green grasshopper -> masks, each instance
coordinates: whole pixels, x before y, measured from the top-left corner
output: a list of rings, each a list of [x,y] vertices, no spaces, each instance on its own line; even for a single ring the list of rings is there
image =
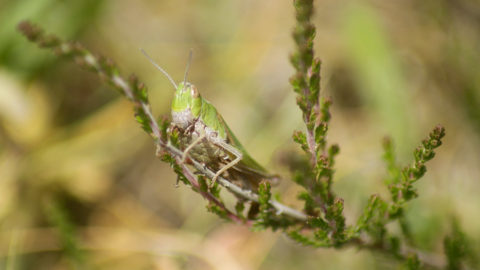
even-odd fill
[[[214,184],[219,176],[223,176],[231,182],[245,189],[256,191],[261,180],[269,180],[273,181],[277,180],[277,176],[270,174],[249,155],[213,105],[202,97],[194,85],[186,81],[189,67],[191,61],[192,53],[190,52],[189,58],[185,72],[184,81],[177,85],[170,75],[150,58],[144,50],[142,52],[152,64],[164,74],[175,88],[175,95],[171,107],[172,123],[171,121],[170,132],[177,130],[179,135],[179,145],[183,153],[182,162],[186,161],[188,157],[192,158],[217,173],[211,180],[211,185]]]

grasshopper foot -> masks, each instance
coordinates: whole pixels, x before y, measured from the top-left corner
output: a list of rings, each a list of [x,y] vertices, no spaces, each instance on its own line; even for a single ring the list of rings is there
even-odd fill
[[[220,172],[217,172],[211,180],[210,187],[211,188],[214,186],[217,181],[218,178],[222,172],[218,171]]]

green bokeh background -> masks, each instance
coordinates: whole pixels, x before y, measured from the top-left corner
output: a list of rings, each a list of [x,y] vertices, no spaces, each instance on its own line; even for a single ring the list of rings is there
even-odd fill
[[[398,265],[387,258],[352,248],[340,250],[315,250],[299,246],[277,232],[252,232],[241,226],[226,223],[205,210],[206,202],[184,186],[175,189],[175,176],[167,165],[155,158],[151,140],[135,123],[131,105],[92,74],[28,42],[15,29],[19,20],[28,19],[67,40],[78,40],[94,52],[114,59],[125,75],[135,73],[149,86],[152,105],[156,115],[168,114],[173,91],[167,79],[144,59],[138,48],[144,48],[176,81],[182,80],[189,48],[195,53],[188,78],[218,109],[253,157],[288,180],[289,175],[281,161],[283,156],[299,149],[291,140],[292,131],[303,126],[288,79],[294,72],[287,59],[294,46],[290,34],[294,24],[292,1],[264,0],[221,1],[203,0],[132,1],[56,0],[0,0],[0,269],[379,269],[397,269]],[[332,96],[333,102],[329,141],[342,146],[336,168],[335,191],[345,199],[347,223],[353,224],[371,193],[389,194],[383,184],[385,169],[381,160],[381,140],[387,134],[394,139],[401,164],[409,162],[414,148],[436,124],[444,124],[448,135],[434,160],[428,164],[428,173],[417,185],[421,197],[409,204],[408,218],[419,246],[433,253],[441,253],[443,236],[450,231],[451,218],[456,218],[478,249],[480,241],[480,40],[480,2],[473,0],[421,0],[389,1],[373,0],[353,1],[315,0],[316,52],[322,60],[322,96]],[[287,204],[302,207],[295,197],[299,188],[286,180],[277,189]]]

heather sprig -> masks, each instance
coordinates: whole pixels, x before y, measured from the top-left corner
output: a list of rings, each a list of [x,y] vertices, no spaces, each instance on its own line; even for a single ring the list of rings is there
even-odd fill
[[[295,171],[295,181],[306,189],[298,197],[305,202],[304,210],[317,219],[323,219],[328,226],[321,226],[320,230],[327,230],[327,232],[317,233],[323,235],[329,239],[318,239],[339,246],[345,239],[345,224],[343,216],[343,199],[337,199],[332,190],[334,171],[335,157],[339,152],[340,148],[336,145],[327,145],[327,136],[329,121],[331,117],[329,109],[332,103],[329,98],[320,99],[320,74],[321,60],[315,56],[313,47],[316,30],[311,21],[313,13],[313,0],[295,0],[294,4],[297,22],[293,32],[293,38],[295,42],[295,49],[290,58],[292,64],[297,72],[289,79],[294,91],[297,95],[297,104],[302,112],[306,132],[294,131],[293,138],[307,154],[310,164],[307,173],[304,169]]]

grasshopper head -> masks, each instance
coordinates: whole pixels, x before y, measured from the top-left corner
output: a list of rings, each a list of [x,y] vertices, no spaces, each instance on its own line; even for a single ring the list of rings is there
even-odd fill
[[[182,128],[188,127],[200,114],[202,103],[202,99],[199,93],[194,85],[187,82],[180,82],[176,90],[174,98],[172,104],[172,114],[173,122],[178,126]]]
[[[202,106],[202,99],[199,93],[194,85],[187,82],[188,71],[192,57],[192,51],[190,51],[184,78],[184,81],[177,85],[170,75],[162,68],[157,64],[154,61],[142,48],[141,50],[142,52],[152,64],[164,74],[175,88],[175,95],[173,100],[171,109],[173,121],[173,124],[183,129],[184,129],[191,125],[200,115],[201,110]]]

